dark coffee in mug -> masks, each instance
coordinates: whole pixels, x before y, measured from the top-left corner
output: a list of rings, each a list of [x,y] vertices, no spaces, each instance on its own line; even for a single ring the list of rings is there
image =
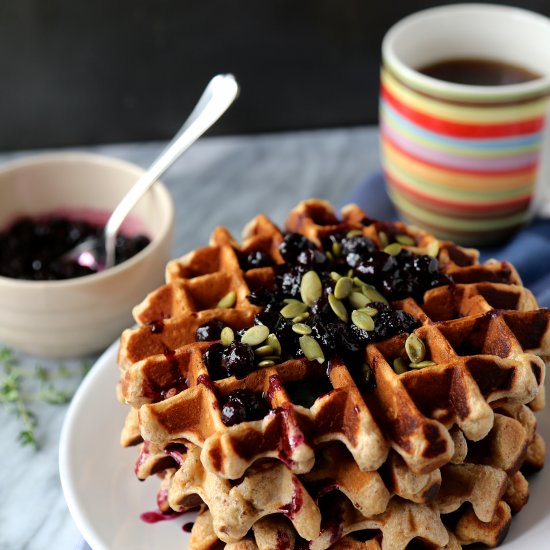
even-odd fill
[[[472,58],[461,58],[441,61],[419,68],[418,71],[430,77],[458,84],[485,86],[496,86],[523,83],[540,78],[541,75],[531,71],[524,67],[496,60]]]

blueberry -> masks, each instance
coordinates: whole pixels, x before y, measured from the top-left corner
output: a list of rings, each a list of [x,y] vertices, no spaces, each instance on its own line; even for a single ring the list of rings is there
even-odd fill
[[[213,319],[199,326],[196,330],[195,337],[197,341],[210,341],[219,340],[221,336],[221,332],[225,325],[221,320]]]
[[[262,251],[257,250],[249,253],[243,261],[241,261],[241,267],[246,270],[247,269],[259,268],[264,267],[271,267],[274,263],[271,257],[266,253]]]
[[[315,244],[302,235],[297,233],[289,233],[284,236],[283,242],[279,246],[279,251],[285,262],[292,264],[295,263],[300,253],[309,250],[316,248]]]
[[[376,249],[372,241],[366,237],[358,235],[353,237],[343,239],[341,243],[341,254],[346,260],[347,264],[351,267],[355,267],[358,263],[367,258],[370,254],[376,250]]]
[[[247,344],[235,340],[221,353],[221,367],[226,371],[229,376],[234,376],[237,378],[245,378],[254,368],[254,350]]]
[[[231,426],[246,421],[258,420],[262,418],[269,412],[269,408],[266,402],[260,394],[247,389],[237,389],[229,394],[222,408],[222,421],[227,426]]]
[[[203,356],[203,360],[207,368],[209,374],[212,379],[217,380],[224,378],[228,376],[226,371],[221,367],[221,359],[224,349],[223,344],[217,343],[211,345],[205,352]]]
[[[274,291],[264,287],[258,289],[250,292],[250,293],[247,297],[247,299],[251,304],[265,307],[272,305],[276,303],[278,299]]]

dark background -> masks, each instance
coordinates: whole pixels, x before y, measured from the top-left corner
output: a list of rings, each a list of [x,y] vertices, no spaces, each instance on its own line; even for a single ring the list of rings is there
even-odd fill
[[[163,139],[169,138],[183,122],[211,76],[219,72],[234,72],[243,89],[239,100],[210,133],[248,133],[370,124],[377,123],[377,97],[381,39],[389,27],[403,16],[425,8],[451,3],[419,0],[87,0],[0,0],[0,150]],[[494,3],[521,6],[550,16],[550,0],[530,0]]]

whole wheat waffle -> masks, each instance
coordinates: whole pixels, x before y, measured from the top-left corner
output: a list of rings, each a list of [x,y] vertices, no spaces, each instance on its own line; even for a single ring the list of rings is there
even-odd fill
[[[340,221],[326,202],[314,200],[301,203],[287,218],[286,231],[303,235],[322,251],[322,283],[335,317],[379,337],[366,336],[363,345],[354,347],[354,358],[342,357],[321,339],[323,347],[299,349],[299,356],[277,353],[269,338],[253,344],[255,368],[238,376],[220,377],[205,358],[214,342],[197,341],[197,329],[216,319],[238,339],[247,328],[263,324],[256,320],[265,307],[257,297],[288,276],[282,247],[287,238],[262,214],[246,226],[242,246],[223,228],[216,229],[209,245],[167,265],[167,282],[133,310],[139,328],[126,330],[121,338],[119,399],[132,406],[120,439],[125,446],[143,442],[135,471],[141,479],[159,471],[163,478],[160,502],[164,509],[182,510],[201,502],[209,508],[194,527],[193,541],[208,538],[194,534],[203,527],[214,532],[213,546],[223,539],[229,548],[270,548],[282,516],[291,540],[309,540],[311,548],[378,548],[402,548],[418,537],[437,547],[457,548],[474,541],[497,545],[510,522],[510,510],[519,511],[528,497],[528,487],[519,467],[541,468],[544,458],[544,444],[536,432],[533,412],[544,405],[545,358],[550,355],[550,314],[540,309],[511,264],[494,261],[478,264],[478,252],[441,241],[415,227],[369,220],[357,206],[344,207]],[[408,279],[409,292],[385,281],[378,286],[369,280],[369,265],[351,271],[342,259],[342,244],[366,236],[374,255],[420,257],[422,265],[439,266],[433,280],[423,287]],[[234,393],[243,390],[264,396],[267,414],[227,425],[224,409]],[[382,317],[387,300],[409,325],[385,338],[359,319],[374,303],[374,323]],[[331,480],[334,503],[344,519],[329,530],[314,487],[321,480]],[[320,333],[304,313],[314,318],[316,305],[305,304],[304,269],[298,275],[303,300],[293,322],[305,337],[314,338]],[[338,279],[354,279],[344,295],[334,301]],[[373,531],[371,539],[350,538],[354,532]],[[276,307],[298,303],[295,292]],[[400,529],[412,515],[418,518],[408,530]],[[306,251],[313,262],[318,261],[312,246]],[[422,356],[411,358],[411,344]],[[300,393],[303,387],[311,389],[305,399]],[[297,487],[302,498],[297,509]],[[263,259],[256,266],[250,257]]]

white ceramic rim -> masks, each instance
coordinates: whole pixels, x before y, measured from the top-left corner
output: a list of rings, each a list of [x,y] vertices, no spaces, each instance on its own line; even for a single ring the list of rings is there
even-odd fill
[[[0,276],[0,284],[7,287],[31,286],[35,289],[50,289],[60,286],[78,287],[100,280],[133,266],[146,254],[159,247],[171,229],[174,212],[174,203],[168,190],[161,180],[157,180],[153,186],[159,194],[167,209],[166,214],[162,219],[158,236],[136,255],[121,263],[105,271],[75,278],[58,280],[38,281],[11,278]],[[8,162],[0,166],[0,173],[3,173],[44,163],[66,161],[84,161],[109,167],[122,169],[135,173],[136,181],[145,171],[142,167],[124,160],[106,156],[101,154],[82,152],[55,152],[51,153],[38,154]]]
[[[383,64],[394,72],[407,83],[423,91],[429,90],[436,94],[451,98],[465,99],[471,96],[479,100],[490,100],[509,97],[516,99],[548,93],[550,89],[550,74],[544,75],[538,79],[522,83],[496,86],[482,86],[458,84],[436,79],[423,74],[410,67],[401,61],[394,49],[394,44],[397,37],[410,26],[415,24],[427,18],[435,18],[443,16],[452,17],[453,13],[471,13],[472,17],[477,14],[490,12],[501,15],[505,13],[517,18],[523,18],[532,24],[547,26],[550,35],[550,19],[540,14],[517,7],[502,5],[474,3],[470,4],[450,4],[427,9],[412,14],[402,19],[390,28],[384,37],[382,44],[382,54]]]

